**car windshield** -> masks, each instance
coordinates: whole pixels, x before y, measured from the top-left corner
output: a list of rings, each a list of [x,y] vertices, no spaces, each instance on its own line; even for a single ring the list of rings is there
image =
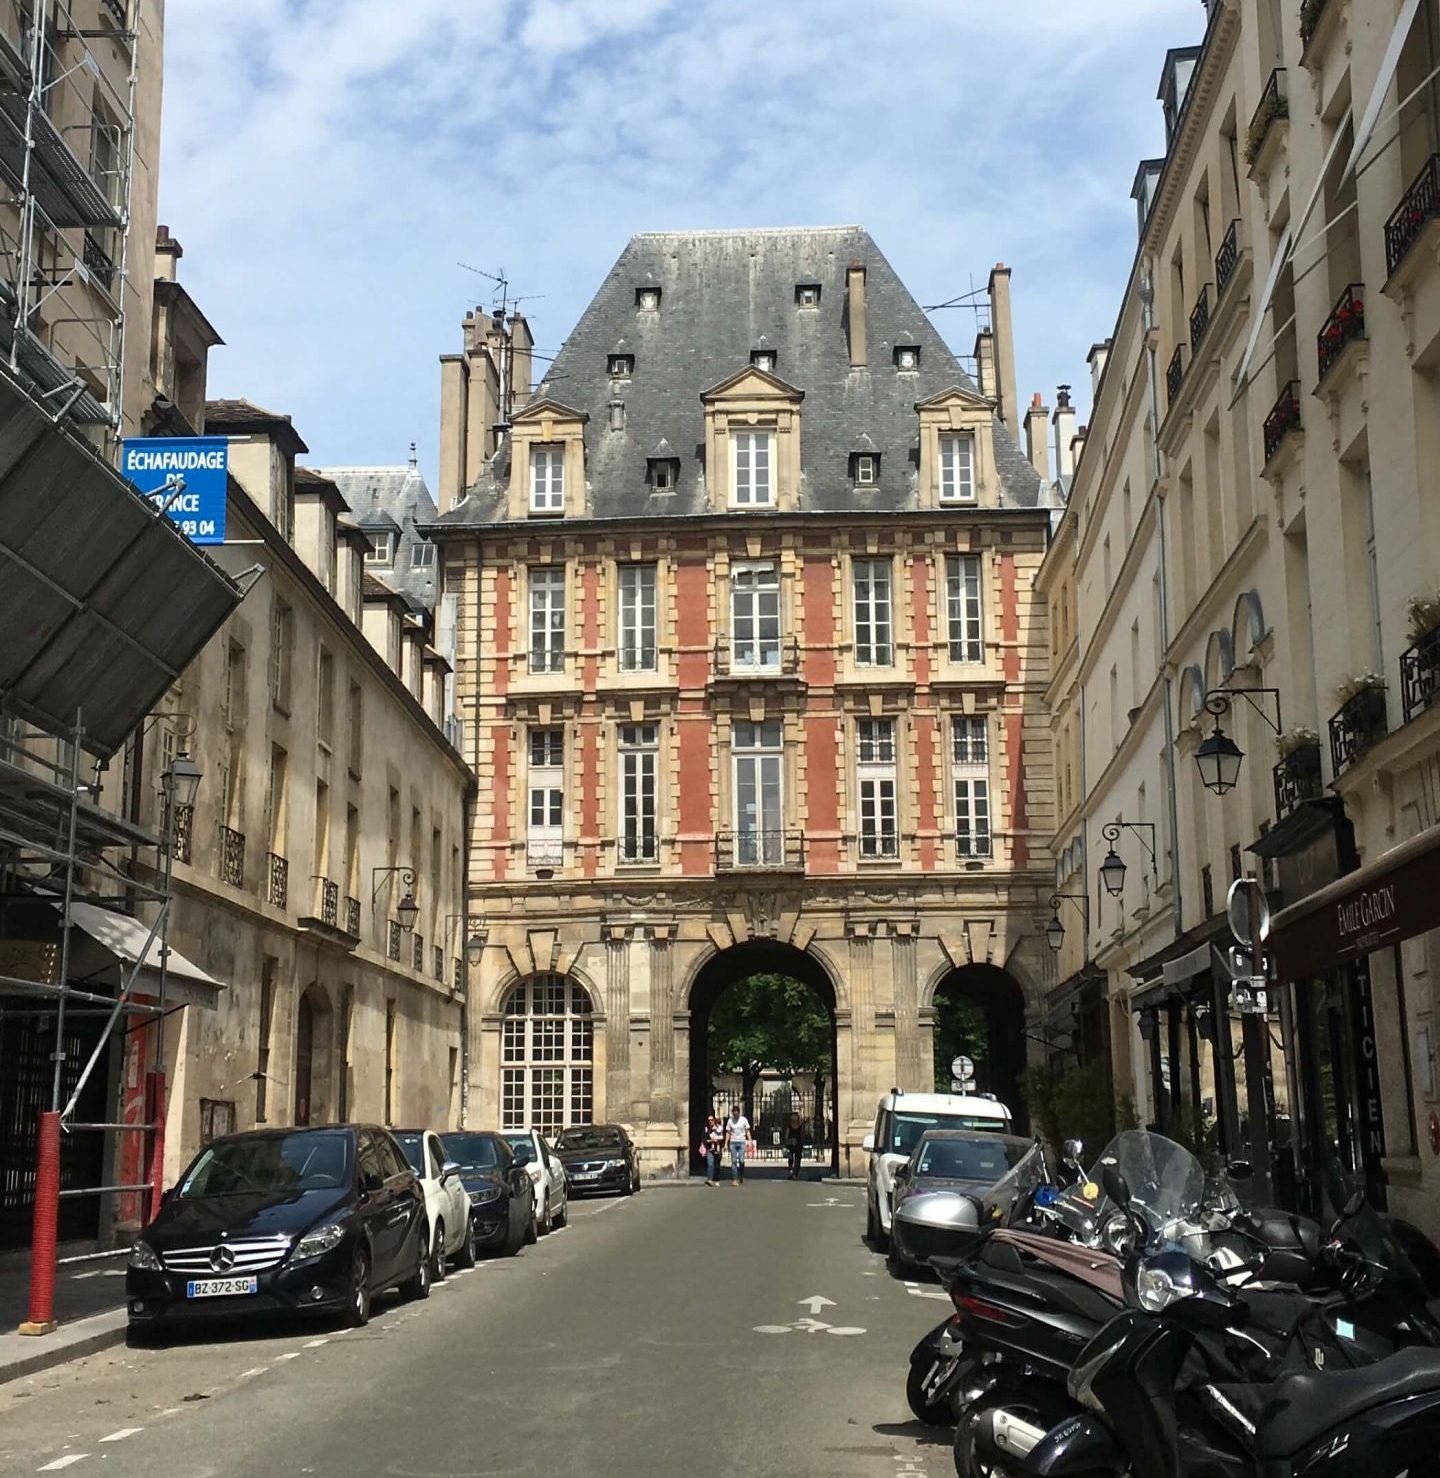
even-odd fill
[[[960,1179],[991,1184],[1015,1166],[1031,1151],[1028,1144],[1011,1145],[1000,1139],[978,1138],[961,1140],[925,1140],[920,1147],[915,1172],[917,1176]]]
[[[887,1153],[910,1156],[926,1129],[940,1129],[998,1132],[1005,1127],[998,1118],[983,1118],[976,1116],[895,1112],[889,1142],[881,1147]]]
[[[457,1133],[443,1136],[442,1141],[448,1158],[460,1166],[462,1171],[489,1170],[497,1168],[499,1161],[497,1144],[490,1135]]]
[[[555,1142],[557,1150],[578,1149],[619,1148],[622,1143],[619,1131],[614,1129],[590,1127],[565,1128]]]
[[[348,1133],[328,1131],[300,1131],[292,1134],[245,1136],[216,1142],[203,1151],[180,1181],[175,1195],[184,1199],[246,1194],[300,1193],[341,1188],[351,1183],[351,1139]]]
[[[508,1134],[503,1136],[512,1149],[518,1152],[529,1151],[533,1153],[534,1147],[531,1136],[527,1134]]]
[[[423,1178],[426,1173],[425,1168],[422,1135],[416,1134],[395,1133],[394,1138],[401,1148],[410,1166]]]

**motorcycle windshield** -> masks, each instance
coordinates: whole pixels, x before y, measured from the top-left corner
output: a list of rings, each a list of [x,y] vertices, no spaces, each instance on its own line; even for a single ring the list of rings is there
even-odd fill
[[[1411,1296],[1423,1307],[1432,1296],[1423,1277],[1386,1221],[1366,1199],[1363,1177],[1347,1170],[1338,1159],[1333,1159],[1326,1172],[1326,1190],[1339,1218],[1334,1230],[1336,1235],[1356,1248],[1373,1268],[1383,1272],[1384,1281]]]
[[[1038,1140],[1028,1153],[1002,1177],[987,1189],[982,1199],[981,1225],[992,1224],[1004,1220],[1013,1209],[1049,1180],[1042,1148]]]
[[[1164,1240],[1174,1235],[1175,1223],[1196,1219],[1204,1204],[1207,1176],[1199,1160],[1186,1148],[1160,1135],[1144,1130],[1132,1130],[1119,1133],[1100,1155],[1087,1181],[1078,1188],[1080,1202],[1088,1205],[1090,1217],[1100,1222],[1115,1207],[1103,1190],[1104,1171],[1109,1167],[1119,1172],[1130,1190],[1131,1210],[1143,1216],[1155,1237]]]

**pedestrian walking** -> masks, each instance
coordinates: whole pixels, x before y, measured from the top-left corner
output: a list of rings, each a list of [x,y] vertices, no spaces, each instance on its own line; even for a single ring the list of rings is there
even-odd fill
[[[789,1178],[796,1181],[800,1178],[804,1139],[804,1131],[802,1119],[798,1112],[792,1112],[790,1116],[785,1139],[789,1169]]]
[[[740,1105],[736,1103],[725,1126],[730,1148],[732,1177],[731,1182],[732,1186],[738,1186],[744,1182],[747,1145],[750,1137],[750,1123],[743,1113]]]
[[[719,1118],[713,1114],[708,1115],[703,1137],[698,1150],[706,1163],[706,1184],[713,1187],[718,1185],[718,1173],[724,1140],[723,1126]]]

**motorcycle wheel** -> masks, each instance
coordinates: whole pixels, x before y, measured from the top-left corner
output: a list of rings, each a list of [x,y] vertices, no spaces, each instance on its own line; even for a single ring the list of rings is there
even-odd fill
[[[912,1362],[907,1379],[906,1390],[908,1404],[916,1419],[927,1425],[936,1426],[952,1425],[955,1421],[955,1413],[952,1398],[948,1395],[933,1403],[926,1394],[925,1385],[937,1362],[933,1359],[927,1360],[923,1358]]]
[[[1022,1478],[1025,1468],[992,1461],[979,1450],[976,1435],[978,1424],[992,1408],[1001,1407],[1048,1430],[1061,1414],[1046,1403],[1044,1408],[1013,1387],[1008,1390],[997,1390],[981,1398],[960,1414],[956,1427],[953,1455],[957,1478]],[[1124,1478],[1123,1474],[1096,1471],[1085,1478]]]

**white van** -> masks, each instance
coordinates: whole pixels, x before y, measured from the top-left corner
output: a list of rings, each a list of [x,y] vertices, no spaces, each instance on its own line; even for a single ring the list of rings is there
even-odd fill
[[[867,1236],[873,1248],[883,1251],[889,1244],[894,1169],[906,1162],[924,1132],[931,1128],[1010,1133],[1012,1125],[1009,1110],[991,1096],[895,1092],[886,1096],[879,1104],[873,1132],[865,1137],[862,1147],[868,1154],[867,1187]]]

